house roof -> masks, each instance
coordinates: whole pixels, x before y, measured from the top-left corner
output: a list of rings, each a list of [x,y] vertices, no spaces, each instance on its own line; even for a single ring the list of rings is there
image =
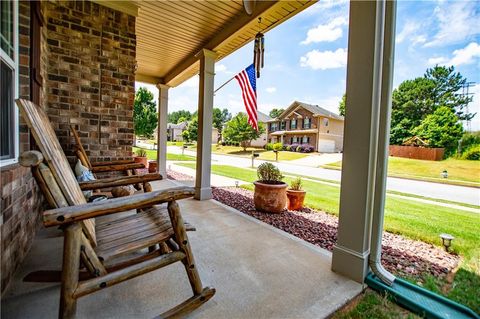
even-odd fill
[[[265,123],[272,120],[272,118],[271,118],[266,114],[263,113],[259,111],[257,112],[258,122],[260,122]]]
[[[278,118],[282,118],[286,116],[296,109],[297,107],[301,107],[311,112],[315,116],[323,116],[328,118],[335,119],[343,121],[344,117],[319,106],[305,103],[304,102],[294,101],[284,112],[280,114]]]

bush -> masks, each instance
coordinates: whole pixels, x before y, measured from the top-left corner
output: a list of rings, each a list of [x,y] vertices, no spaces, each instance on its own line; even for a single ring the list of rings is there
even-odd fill
[[[269,151],[273,150],[273,145],[275,145],[271,143],[267,143],[265,146],[265,148],[268,152]]]
[[[283,176],[277,167],[271,163],[267,162],[265,162],[258,166],[257,171],[257,175],[260,181],[264,183],[273,184],[277,184],[281,182],[283,178]]]
[[[478,145],[474,145],[469,148],[464,152],[463,151],[462,159],[471,160],[480,160],[480,144],[476,144]]]
[[[287,151],[292,151],[291,145],[284,145],[284,150]]]
[[[273,150],[275,151],[279,151],[283,150],[283,144],[281,143],[277,143],[273,144]]]
[[[314,151],[314,147],[308,144],[304,144],[303,146],[302,144],[302,149],[304,150],[301,150],[305,153],[310,153]]]
[[[462,138],[459,142],[460,153],[462,154],[464,153],[473,146],[479,145],[480,143],[480,131],[476,131],[478,132],[473,132],[469,133],[469,132],[463,134]]]
[[[291,144],[291,151],[296,152],[299,145],[298,143],[295,143]]]

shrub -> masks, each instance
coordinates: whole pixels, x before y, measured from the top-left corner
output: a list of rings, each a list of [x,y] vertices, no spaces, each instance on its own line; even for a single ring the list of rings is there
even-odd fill
[[[285,151],[292,151],[291,145],[284,145],[284,147]]]
[[[480,160],[480,144],[478,144],[472,146],[465,151],[462,156],[462,159],[471,160]]]
[[[473,146],[479,145],[480,143],[480,131],[476,131],[478,132],[471,132],[464,133],[460,141],[459,142],[459,146],[461,154],[465,153],[465,152]]]
[[[283,178],[283,176],[277,167],[271,163],[267,162],[265,162],[258,166],[257,171],[257,175],[260,181],[264,183],[273,184],[277,184],[281,182]]]
[[[283,148],[283,144],[281,143],[277,143],[273,144],[273,150],[276,151],[281,151]]]
[[[273,150],[273,145],[275,145],[271,143],[267,143],[265,147],[266,150],[269,151]]]
[[[296,179],[292,180],[292,182],[290,184],[290,188],[291,190],[295,190],[297,191],[302,190],[302,181],[301,177],[297,177]]]
[[[314,151],[314,147],[308,144],[303,144],[302,147],[302,152],[306,153],[310,153]]]
[[[142,157],[146,157],[147,155],[146,151],[145,150],[140,148],[140,150],[139,148],[136,152],[137,156]]]
[[[296,152],[302,152],[303,150],[303,146],[302,145],[298,145],[296,148]]]
[[[291,151],[296,152],[299,145],[298,143],[295,143],[291,144]]]

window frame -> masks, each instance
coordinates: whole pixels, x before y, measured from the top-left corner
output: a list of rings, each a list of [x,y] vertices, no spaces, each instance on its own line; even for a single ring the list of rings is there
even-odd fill
[[[291,119],[290,122],[290,129],[297,129],[297,119]],[[294,122],[294,126],[293,124]]]
[[[13,96],[14,100],[18,98],[19,90],[19,54],[18,50],[19,38],[18,30],[19,26],[18,9],[18,0],[12,1],[13,5],[13,51],[14,49],[13,59],[5,52],[0,48],[0,60],[4,61],[7,65],[9,67],[13,69]],[[19,152],[19,112],[17,107],[13,104],[13,141],[14,145],[12,158],[0,160],[0,167],[4,167],[18,162]]]

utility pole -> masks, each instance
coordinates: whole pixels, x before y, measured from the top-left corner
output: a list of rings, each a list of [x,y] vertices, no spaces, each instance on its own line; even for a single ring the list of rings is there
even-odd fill
[[[461,95],[466,98],[473,97],[474,93],[472,92],[470,92],[470,87],[474,87],[476,83],[474,82],[466,82],[463,86]],[[467,132],[471,132],[471,120],[469,119],[470,120],[466,120],[466,130]],[[467,103],[466,108],[466,114],[469,114],[469,107]]]

